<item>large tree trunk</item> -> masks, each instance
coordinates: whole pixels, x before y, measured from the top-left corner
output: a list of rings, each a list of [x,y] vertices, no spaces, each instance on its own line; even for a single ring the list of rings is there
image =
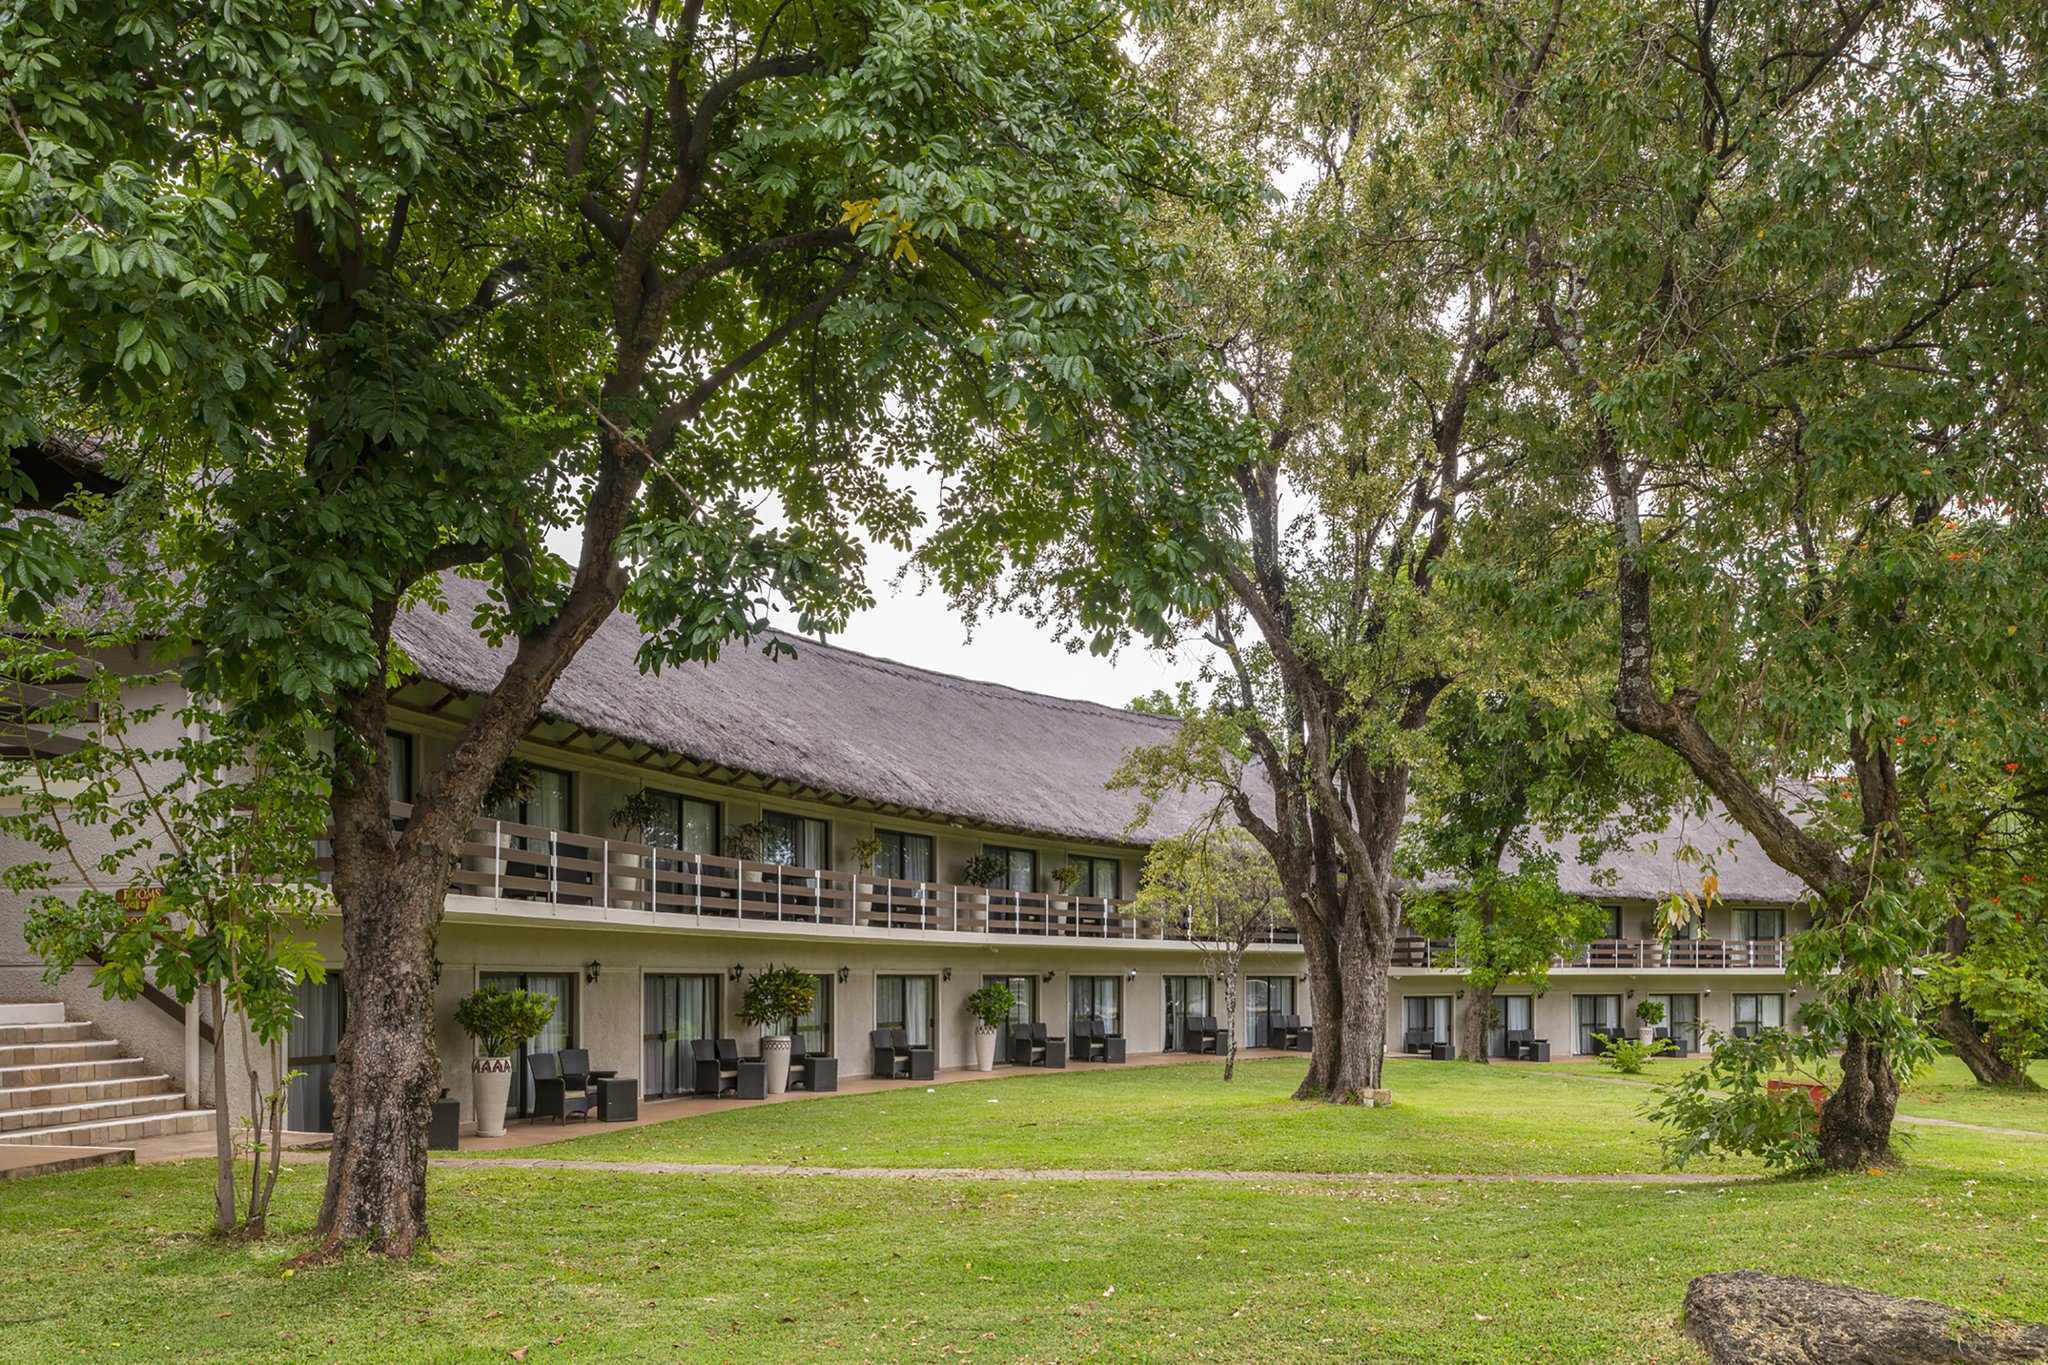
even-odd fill
[[[343,905],[344,972],[349,1010],[333,1073],[334,1133],[325,1198],[318,1225],[324,1254],[350,1243],[367,1242],[386,1254],[407,1255],[428,1236],[426,1199],[427,1123],[440,1088],[441,1068],[432,1032],[432,964],[448,874],[439,860],[413,859],[411,866],[390,862],[380,885],[359,885]]]
[[[1392,939],[1370,931],[1355,906],[1347,905],[1344,920],[1332,934],[1302,937],[1316,999],[1315,1040],[1310,1071],[1296,1091],[1295,1098],[1341,1103],[1372,1103],[1372,1092],[1384,1089],[1382,1074]]]
[[[1461,1058],[1481,1065],[1489,1063],[1488,1044],[1494,987],[1469,987],[1462,1026],[1463,1047],[1459,1054]]]
[[[1891,1167],[1898,1163],[1889,1140],[1899,1092],[1899,1083],[1880,1044],[1853,1032],[1846,1037],[1841,1061],[1843,1080],[1822,1106],[1819,1138],[1822,1161],[1831,1170],[1850,1170]]]
[[[1980,1084],[2013,1089],[2038,1089],[2025,1070],[2012,1064],[2000,1053],[1969,1011],[1958,1000],[1945,1001],[1931,1023],[1931,1030],[1952,1048]],[[1967,923],[1961,915],[1953,916],[1947,928],[1946,951],[1952,958],[1967,950],[1970,941]]]

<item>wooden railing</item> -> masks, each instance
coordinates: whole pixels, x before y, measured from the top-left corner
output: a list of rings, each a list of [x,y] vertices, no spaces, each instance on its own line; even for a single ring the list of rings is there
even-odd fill
[[[1715,940],[1602,939],[1592,942],[1575,955],[1558,959],[1558,965],[1610,970],[1676,970],[1783,969],[1785,944],[1780,940]],[[1396,940],[1393,963],[1396,968],[1453,968],[1457,965],[1454,943],[1404,935]]]

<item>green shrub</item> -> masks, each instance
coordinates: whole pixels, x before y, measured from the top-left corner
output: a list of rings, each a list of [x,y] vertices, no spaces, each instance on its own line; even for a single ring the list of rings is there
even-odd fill
[[[1644,1043],[1635,1039],[1594,1034],[1604,1047],[1601,1057],[1602,1062],[1623,1074],[1640,1074],[1651,1057],[1675,1051],[1674,1045],[1665,1040],[1657,1040],[1650,1043]]]
[[[787,1022],[788,1028],[783,1032],[794,1033],[797,1019],[812,1009],[816,994],[816,977],[791,966],[769,968],[751,977],[746,986],[739,1013],[743,1022],[767,1031]]]
[[[987,1027],[995,1028],[1007,1021],[1017,1003],[1015,995],[1005,982],[993,981],[984,984],[967,998],[965,1006],[969,1013]]]
[[[1767,1030],[1754,1038],[1739,1039],[1709,1031],[1705,1039],[1712,1052],[1705,1065],[1662,1087],[1644,1112],[1665,1130],[1660,1140],[1666,1165],[1679,1168],[1702,1157],[1756,1156],[1774,1171],[1801,1172],[1820,1168],[1819,1114],[1803,1089],[1769,1090],[1769,1081],[1783,1078],[1796,1060],[1795,1041],[1781,1030]]]
[[[557,1003],[553,997],[518,990],[508,991],[495,987],[486,987],[470,994],[459,1002],[456,1013],[457,1023],[474,1042],[481,1056],[507,1056],[541,1033],[553,1017]]]

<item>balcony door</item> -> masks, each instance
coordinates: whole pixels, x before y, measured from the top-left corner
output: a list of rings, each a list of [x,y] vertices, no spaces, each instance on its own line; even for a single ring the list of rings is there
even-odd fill
[[[481,987],[510,991],[521,990],[555,999],[556,1009],[541,1033],[514,1053],[514,1074],[517,1080],[508,1097],[507,1117],[521,1117],[532,1113],[533,1087],[528,1060],[535,1054],[553,1052],[575,1045],[573,1025],[573,992],[576,976],[571,973],[484,973],[481,978]],[[593,1059],[594,1066],[604,1064]]]
[[[936,977],[921,975],[878,975],[876,979],[876,1027],[880,1029],[903,1028],[912,1047],[936,1047]]]
[[[1028,1024],[1034,1022],[1037,1016],[1037,978],[1029,975],[985,975],[984,982],[990,984],[998,983],[1008,986],[1015,1001],[1006,1024]]]
[[[1247,1047],[1257,1048],[1271,1045],[1272,1021],[1275,1016],[1295,1013],[1294,1001],[1296,981],[1292,976],[1280,977],[1251,977],[1246,979]]]
[[[1404,1034],[1419,1030],[1423,1032],[1425,1043],[1450,1043],[1452,1039],[1451,1008],[1453,1003],[1451,996],[1409,996],[1404,999]]]
[[[1680,1041],[1689,1048],[1698,1047],[1699,996],[1695,994],[1651,994],[1646,998],[1651,1002],[1664,1005],[1665,1010],[1664,1023],[1658,1027],[1667,1031],[1667,1037]]]
[[[1164,979],[1165,991],[1165,1051],[1180,1050],[1184,1045],[1187,1020],[1211,1016],[1211,980],[1205,976],[1169,976]]]
[[[1600,1038],[1622,1037],[1621,1020],[1622,997],[1618,995],[1575,995],[1573,999],[1575,1026],[1574,1052],[1581,1055],[1597,1055],[1603,1048]]]
[[[688,1094],[694,1089],[692,1041],[715,1036],[719,985],[716,975],[649,974],[644,979],[643,1060],[644,1091],[649,1097]]]
[[[1123,1031],[1121,1012],[1121,995],[1124,978],[1117,976],[1071,976],[1070,980],[1070,1018],[1072,1022],[1093,1021],[1102,1023],[1110,1035],[1121,1035]]]
[[[831,975],[820,974],[814,977],[815,991],[811,1009],[796,1019],[796,1037],[801,1040],[806,1052],[822,1055],[833,1055],[832,1010],[834,979]]]
[[[1489,1021],[1488,1040],[1489,1057],[1506,1057],[1506,1039],[1509,1032],[1527,1032],[1533,1034],[1533,998],[1528,996],[1495,996],[1493,1003],[1493,1020]]]

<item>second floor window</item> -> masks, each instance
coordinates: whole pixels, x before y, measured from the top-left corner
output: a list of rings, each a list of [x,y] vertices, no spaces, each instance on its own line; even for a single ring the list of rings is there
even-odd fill
[[[1071,888],[1073,895],[1117,899],[1120,895],[1120,863],[1116,858],[1087,855],[1071,855],[1068,864],[1081,870],[1082,876]]]
[[[1602,906],[1601,909],[1607,917],[1607,923],[1604,930],[1604,937],[1611,940],[1619,940],[1622,936],[1622,909],[1618,906]]]
[[[1037,889],[1038,881],[1037,853],[1033,850],[992,846],[986,846],[984,852],[1005,862],[1006,872],[996,888],[1016,892],[1032,892]]]
[[[703,855],[716,855],[719,850],[719,808],[715,803],[674,793],[651,791],[645,794],[658,813],[645,826],[629,833],[638,834],[644,842],[656,847]]]
[[[1732,937],[1739,941],[1778,940],[1784,937],[1784,910],[1775,908],[1737,908],[1732,911]]]
[[[828,825],[824,820],[784,812],[768,811],[763,813],[761,822],[766,831],[763,841],[763,857],[765,861],[790,866],[822,869],[829,866],[830,849]]]
[[[523,798],[516,797],[501,803],[492,814],[501,821],[563,831],[573,830],[571,774],[560,770],[535,767],[532,791]]]
[[[388,800],[398,804],[410,804],[414,798],[414,737],[408,734],[397,732],[387,732],[387,747],[389,764],[388,787]]]
[[[935,846],[932,836],[877,829],[875,836],[882,846],[876,861],[876,874],[887,878],[928,882],[934,880]]]

